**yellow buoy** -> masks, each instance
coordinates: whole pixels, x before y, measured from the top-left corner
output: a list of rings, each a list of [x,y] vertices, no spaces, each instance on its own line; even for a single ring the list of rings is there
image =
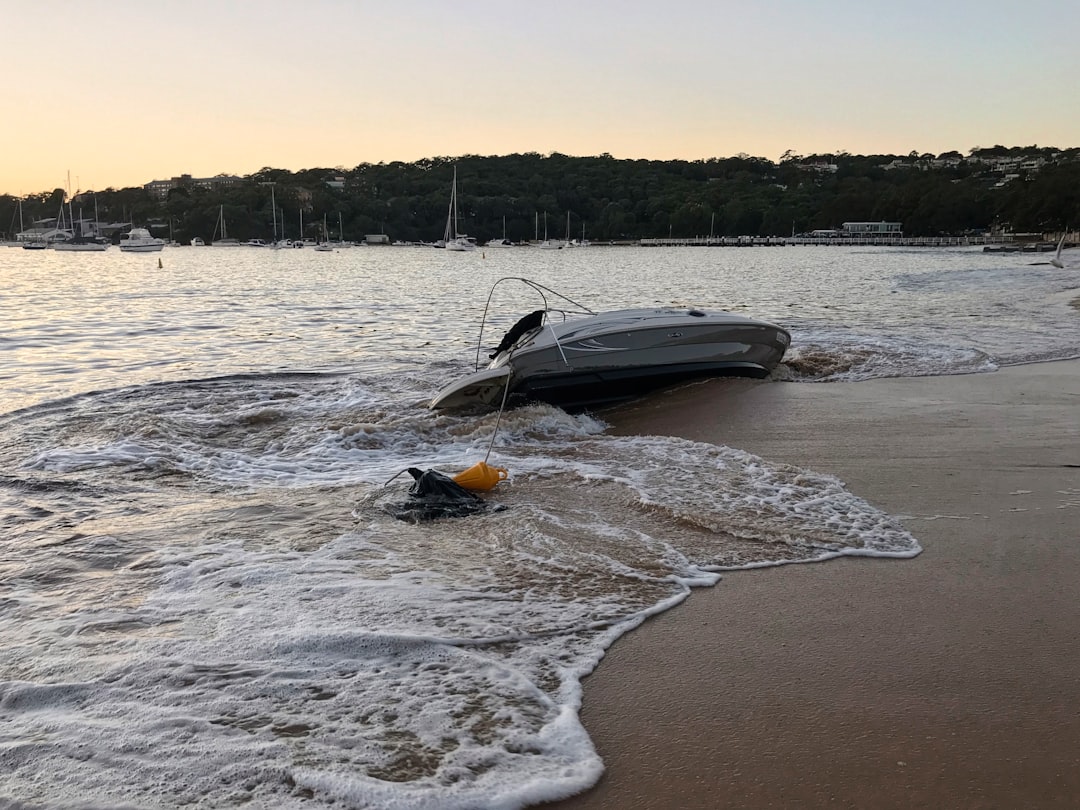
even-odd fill
[[[481,461],[464,471],[453,476],[453,480],[464,488],[474,491],[488,491],[493,489],[499,482],[508,479],[508,470],[491,466],[485,462]]]

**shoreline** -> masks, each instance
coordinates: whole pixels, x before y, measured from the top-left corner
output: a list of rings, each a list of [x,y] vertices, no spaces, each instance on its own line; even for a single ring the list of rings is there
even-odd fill
[[[650,620],[617,641],[585,684],[581,718],[605,764],[605,774],[592,790],[546,806],[563,810],[622,807],[633,808],[797,807],[954,808],[1075,807],[1080,801],[1080,508],[1080,360],[1006,367],[994,373],[819,384],[714,380],[658,394],[601,414],[614,434],[660,434],[735,447],[765,458],[834,475],[853,493],[900,520],[922,545],[922,555],[904,560],[854,558],[726,572],[717,586],[695,590],[683,604]]]

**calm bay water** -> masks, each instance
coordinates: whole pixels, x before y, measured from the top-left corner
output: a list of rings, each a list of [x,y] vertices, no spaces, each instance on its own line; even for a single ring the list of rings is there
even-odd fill
[[[507,275],[531,277],[594,309],[673,303],[746,312],[789,327],[794,346],[772,384],[803,384],[884,376],[988,372],[1003,364],[1080,356],[1077,272],[1035,264],[1040,256],[956,251],[836,248],[493,250],[468,254],[409,248],[357,248],[334,253],[184,247],[151,254],[0,251],[0,797],[35,807],[516,807],[588,788],[603,768],[577,718],[581,681],[616,637],[732,568],[850,554],[909,557],[920,548],[904,527],[831,478],[731,449],[660,437],[612,437],[597,418],[534,405],[506,414],[495,438],[491,461],[513,473],[490,497],[505,510],[415,526],[389,517],[386,507],[405,498],[406,477],[383,483],[408,466],[461,470],[485,455],[495,416],[432,413],[424,405],[441,384],[471,368],[483,304],[493,281]],[[505,289],[491,338],[538,302]]]

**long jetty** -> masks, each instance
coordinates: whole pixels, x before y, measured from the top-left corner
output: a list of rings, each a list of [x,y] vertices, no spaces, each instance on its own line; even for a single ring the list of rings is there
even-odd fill
[[[973,236],[969,237],[772,237],[743,237],[642,238],[639,245],[647,247],[670,247],[677,246],[700,247],[773,247],[796,246],[888,246],[911,247],[943,247],[991,245],[1007,245],[1018,251],[1021,246],[1006,237]]]

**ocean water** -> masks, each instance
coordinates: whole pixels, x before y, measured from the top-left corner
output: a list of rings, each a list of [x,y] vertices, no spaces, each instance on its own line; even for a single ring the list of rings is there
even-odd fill
[[[430,412],[425,403],[442,384],[472,368],[482,308],[493,281],[505,275],[530,277],[596,310],[667,303],[743,311],[789,327],[793,349],[768,384],[815,384],[889,376],[992,372],[1001,365],[1080,356],[1080,274],[1043,265],[1034,254],[986,254],[976,249],[920,250],[834,248],[491,250],[462,255],[418,248],[356,248],[333,253],[183,247],[152,254],[0,251],[0,802],[18,807],[516,808],[585,790],[604,768],[578,718],[582,681],[619,636],[734,568],[860,555],[906,558],[920,552],[917,537],[834,478],[728,448],[663,437],[608,436],[602,417],[535,405],[496,415]],[[407,466],[460,471],[486,455],[512,473],[488,498],[500,508],[467,518],[412,525],[388,514],[408,492]],[[526,292],[500,287],[490,338],[538,303]]]

